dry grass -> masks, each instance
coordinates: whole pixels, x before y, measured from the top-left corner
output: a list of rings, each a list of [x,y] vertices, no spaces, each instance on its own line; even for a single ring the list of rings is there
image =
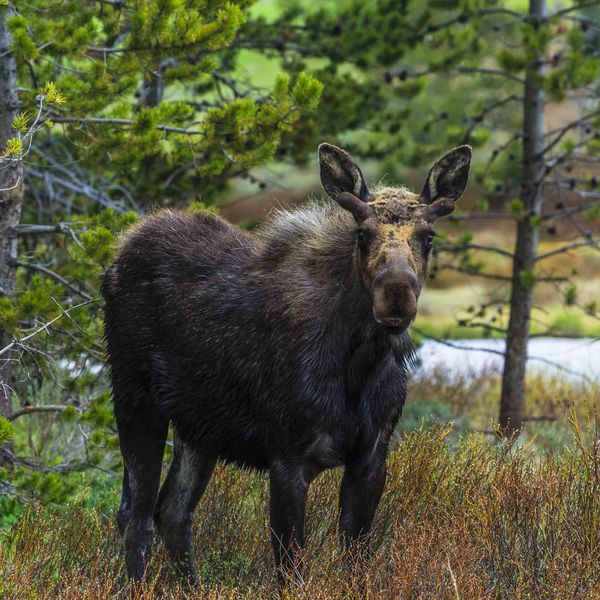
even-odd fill
[[[414,411],[420,416],[428,416],[427,409],[434,414],[436,407],[441,406],[445,409],[440,420],[454,420],[458,432],[493,432],[498,419],[498,406],[501,390],[501,376],[487,371],[461,376],[449,376],[448,371],[434,370],[411,381],[408,399],[400,427]],[[559,450],[571,442],[570,420],[574,414],[579,421],[585,421],[600,413],[600,383],[584,382],[540,371],[528,376],[526,383],[526,418],[531,419],[527,421],[519,441],[540,450]]]
[[[371,559],[358,564],[339,552],[336,530],[336,501],[340,472],[327,472],[312,485],[307,517],[308,543],[302,584],[293,584],[282,594],[285,598],[600,598],[600,441],[597,423],[588,422],[583,433],[572,410],[572,444],[558,453],[536,454],[529,448],[495,444],[478,435],[469,435],[449,445],[450,426],[409,433],[390,457],[388,482],[370,539]],[[219,467],[197,513],[196,546],[202,580],[198,589],[187,589],[175,579],[158,543],[147,584],[137,589],[127,591],[120,553],[120,544],[112,517],[73,507],[58,511],[33,508],[3,536],[0,560],[0,596],[4,598],[165,598],[277,598],[268,533],[266,478],[247,471]]]

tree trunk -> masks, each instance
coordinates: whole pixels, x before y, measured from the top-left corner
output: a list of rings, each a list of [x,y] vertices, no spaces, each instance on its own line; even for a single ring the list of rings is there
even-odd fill
[[[17,242],[16,227],[19,222],[23,197],[22,164],[0,164],[0,296],[10,296],[14,293],[17,252]],[[14,56],[10,50],[11,38],[6,22],[10,14],[10,8],[0,8],[0,153],[4,150],[7,140],[13,135],[12,122],[18,107],[17,80],[16,82],[17,68]],[[12,387],[10,354],[0,357],[0,416],[6,416],[10,414],[12,407],[11,401]],[[8,344],[13,333],[5,329],[4,324],[0,321],[0,349]]]
[[[155,156],[147,156],[141,161],[139,177],[141,182],[145,182],[145,186],[141,186],[137,200],[145,210],[151,208],[155,201],[154,192],[154,183],[156,180],[155,170],[157,161]],[[162,77],[162,70],[159,65],[155,72],[151,73],[148,78],[143,80],[139,103],[139,107],[147,107],[154,108],[161,104],[163,97],[164,85]]]
[[[543,199],[543,181],[545,170],[543,151],[544,145],[544,97],[542,81],[543,52],[526,69],[523,109],[523,128],[522,187],[520,196],[524,209],[524,214],[517,224],[517,235],[513,266],[512,287],[510,303],[510,315],[506,343],[506,352],[502,383],[499,421],[503,434],[509,436],[517,435],[522,426],[525,406],[525,381],[530,319],[533,296],[533,269],[539,241],[539,225],[536,221],[541,212]],[[532,23],[540,22],[544,16],[546,0],[530,0],[529,15]]]

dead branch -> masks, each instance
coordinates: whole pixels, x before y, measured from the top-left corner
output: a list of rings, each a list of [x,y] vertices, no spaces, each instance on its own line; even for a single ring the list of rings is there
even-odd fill
[[[476,250],[496,253],[511,259],[515,257],[512,252],[500,248],[473,243],[467,243],[465,244],[444,244],[436,247],[436,251],[443,251],[455,253],[464,251],[465,250]]]
[[[563,246],[551,251],[541,254],[534,258],[535,263],[557,255],[568,252],[570,250],[588,246],[593,246],[597,248],[600,243],[600,238],[592,238],[585,241],[576,242]]]
[[[57,321],[66,316],[70,315],[70,313],[77,309],[92,303],[99,301],[99,298],[93,298],[89,300],[71,307],[63,311],[55,317],[29,334],[21,338],[15,339],[8,344],[4,348],[0,349],[0,356],[6,353],[16,346],[19,346],[44,331],[48,332],[51,325],[52,325]]]
[[[31,414],[35,413],[54,412],[61,412],[65,409],[71,405],[36,405],[32,406],[27,406],[22,408],[15,411],[7,417],[10,421],[14,420],[22,416]]]

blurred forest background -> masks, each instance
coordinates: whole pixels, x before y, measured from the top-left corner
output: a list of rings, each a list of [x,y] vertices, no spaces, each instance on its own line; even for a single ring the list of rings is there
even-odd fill
[[[449,148],[468,142],[474,149],[474,164],[467,192],[454,215],[439,224],[430,277],[412,334],[416,343],[474,338],[507,338],[501,371],[451,377],[443,369],[416,375],[398,435],[402,457],[409,448],[429,448],[438,457],[415,471],[426,479],[444,463],[451,481],[482,452],[499,470],[469,475],[482,496],[497,488],[500,471],[529,501],[532,490],[523,475],[543,463],[547,480],[536,470],[538,490],[551,480],[571,487],[556,523],[556,536],[494,538],[473,547],[474,562],[485,548],[492,565],[494,552],[529,555],[533,543],[549,563],[481,572],[471,565],[456,576],[442,561],[416,588],[406,579],[403,594],[456,590],[456,578],[488,575],[498,593],[540,593],[560,559],[561,546],[572,548],[568,519],[580,518],[586,533],[569,566],[578,590],[598,590],[600,451],[597,410],[600,398],[598,375],[575,379],[563,370],[526,372],[527,344],[534,337],[600,338],[600,1],[522,0],[321,0],[158,0],[0,1],[0,305],[0,532],[5,542],[4,591],[9,595],[34,584],[41,590],[65,590],[58,571],[92,581],[96,563],[80,562],[74,532],[56,540],[47,532],[60,531],[66,515],[101,531],[115,507],[121,466],[104,357],[99,279],[110,262],[118,234],[145,214],[160,207],[215,211],[245,228],[256,228],[274,207],[291,207],[321,196],[316,159],[316,146],[324,140],[344,147],[360,162],[369,181],[401,184],[419,190],[432,163]],[[257,567],[230,553],[225,537],[206,564],[205,576],[239,581]],[[246,495],[264,496],[264,480],[222,471],[217,478],[240,501]],[[25,532],[36,526],[48,534],[42,550],[29,547]],[[63,563],[43,563],[52,547],[61,548]],[[483,515],[507,510],[499,504],[480,507]],[[460,497],[447,495],[446,511],[461,504]],[[532,527],[541,517],[532,509],[525,520]],[[434,506],[425,504],[419,518],[434,514]],[[19,563],[25,549],[39,559]],[[400,478],[410,478],[395,457]],[[535,505],[549,511],[548,497]],[[456,541],[457,530],[444,533]]]

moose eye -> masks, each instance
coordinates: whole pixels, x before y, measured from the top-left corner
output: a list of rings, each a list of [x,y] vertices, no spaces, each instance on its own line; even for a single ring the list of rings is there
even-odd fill
[[[431,249],[433,245],[433,241],[437,233],[433,231],[429,231],[425,234],[424,238],[424,242],[423,240],[425,251],[428,253]]]
[[[356,237],[358,244],[361,249],[366,249],[370,242],[372,237],[371,232],[365,229],[358,229],[356,232]]]

